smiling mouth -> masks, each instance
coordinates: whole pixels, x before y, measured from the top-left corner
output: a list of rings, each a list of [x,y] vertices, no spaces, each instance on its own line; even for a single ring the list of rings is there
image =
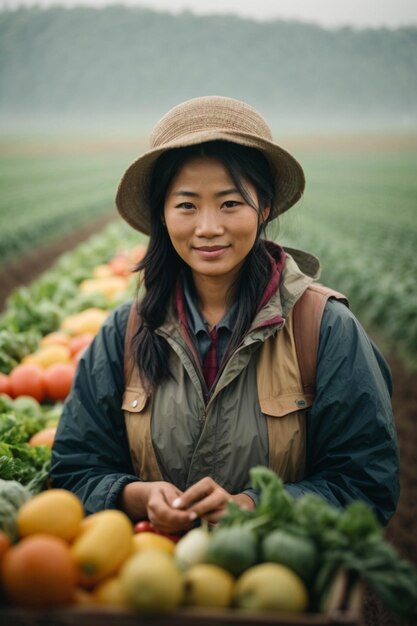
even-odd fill
[[[230,246],[202,246],[200,247],[195,247],[194,250],[201,256],[205,258],[215,258],[221,256]]]
[[[199,247],[194,248],[199,251],[203,251],[212,252],[222,250],[228,247],[226,246],[203,246]]]

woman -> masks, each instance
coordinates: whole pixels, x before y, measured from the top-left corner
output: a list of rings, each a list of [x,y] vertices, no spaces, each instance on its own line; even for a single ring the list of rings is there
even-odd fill
[[[282,477],[289,492],[296,496],[312,490],[339,507],[359,498],[370,505],[384,524],[393,515],[398,499],[398,454],[390,400],[391,376],[381,355],[337,294],[327,299],[321,321],[314,392],[308,394],[302,384],[303,359],[296,350],[293,312],[319,274],[318,260],[306,253],[286,250],[262,237],[267,224],[292,206],[301,197],[304,187],[303,169],[294,158],[273,142],[271,132],[260,114],[245,103],[221,96],[192,99],[172,109],[157,123],[152,136],[152,149],[132,164],[121,179],[116,201],[119,212],[132,227],[150,236],[148,250],[138,269],[143,271],[145,294],[137,303],[122,305],[110,316],[80,362],[71,394],[65,405],[53,448],[51,473],[54,486],[72,490],[83,500],[87,513],[106,508],[122,508],[134,521],[149,518],[157,528],[169,532],[187,530],[198,517],[216,524],[231,499],[243,507],[256,507],[257,495],[249,485],[249,468],[259,464],[270,466]]]

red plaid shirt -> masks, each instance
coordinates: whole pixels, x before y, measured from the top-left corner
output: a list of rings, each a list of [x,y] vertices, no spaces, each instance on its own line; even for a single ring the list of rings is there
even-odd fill
[[[204,360],[202,364],[203,373],[208,390],[211,388],[216,377],[218,372],[217,344],[218,335],[217,334],[217,329],[218,328],[214,327],[210,332],[211,343],[210,347],[205,356]]]
[[[218,373],[219,368],[218,355],[218,337],[217,328],[215,326],[209,333],[211,341],[210,347],[206,353],[202,363],[202,369],[204,378],[208,389],[210,390]],[[258,311],[265,305],[279,286],[283,267],[285,262],[285,252],[281,247],[279,262],[274,257],[275,255],[270,254],[270,279],[259,302]],[[177,284],[176,297],[177,308],[180,320],[187,331],[190,336],[191,334],[187,317],[183,291],[180,279]],[[278,247],[275,243],[270,247],[266,241],[269,250],[272,251]],[[278,320],[274,319],[264,323],[272,323]]]

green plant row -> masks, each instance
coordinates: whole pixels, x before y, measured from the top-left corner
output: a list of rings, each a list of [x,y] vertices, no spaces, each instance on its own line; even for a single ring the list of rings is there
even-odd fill
[[[311,170],[312,183],[307,188],[305,197],[292,214],[283,218],[278,239],[283,244],[306,249],[319,257],[322,268],[321,282],[345,293],[355,314],[367,328],[378,331],[390,350],[394,350],[411,369],[417,369],[417,258],[414,252],[417,248],[417,230],[415,226],[415,200],[417,196],[417,182],[413,173],[416,154],[412,153],[400,156],[392,153],[378,156],[364,155],[355,158],[339,155],[306,158],[307,172]]]
[[[11,262],[22,254],[65,235],[101,216],[114,210],[114,197],[118,178],[124,169],[125,161],[118,154],[112,155],[105,151],[94,154],[77,154],[77,147],[65,144],[69,153],[60,153],[57,147],[45,147],[46,153],[42,155],[42,144],[38,143],[31,148],[41,153],[33,155],[29,153],[7,154],[7,146],[0,156],[0,183],[2,190],[0,201],[0,261]]]

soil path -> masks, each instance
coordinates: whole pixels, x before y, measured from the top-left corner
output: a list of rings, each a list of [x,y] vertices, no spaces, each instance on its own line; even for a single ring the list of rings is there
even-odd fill
[[[399,442],[401,461],[401,496],[397,511],[386,529],[387,538],[397,549],[401,555],[411,561],[417,566],[417,390],[417,374],[408,372],[394,355],[385,354],[392,371],[394,384],[393,403]],[[17,286],[28,283],[49,267],[58,256],[100,230],[114,218],[114,214],[105,216],[70,235],[56,241],[55,243],[34,251],[28,255],[0,270],[0,312],[3,308],[6,296]],[[373,626],[397,623],[393,616],[386,616],[379,603],[370,601],[366,609],[366,623]]]
[[[74,248],[80,243],[96,233],[100,232],[107,224],[115,219],[113,211],[91,222],[87,223],[74,232],[58,238],[54,242],[32,251],[26,255],[22,255],[19,259],[5,266],[0,269],[0,312],[4,309],[7,296],[17,287],[29,283],[52,265],[55,259],[61,254]]]

